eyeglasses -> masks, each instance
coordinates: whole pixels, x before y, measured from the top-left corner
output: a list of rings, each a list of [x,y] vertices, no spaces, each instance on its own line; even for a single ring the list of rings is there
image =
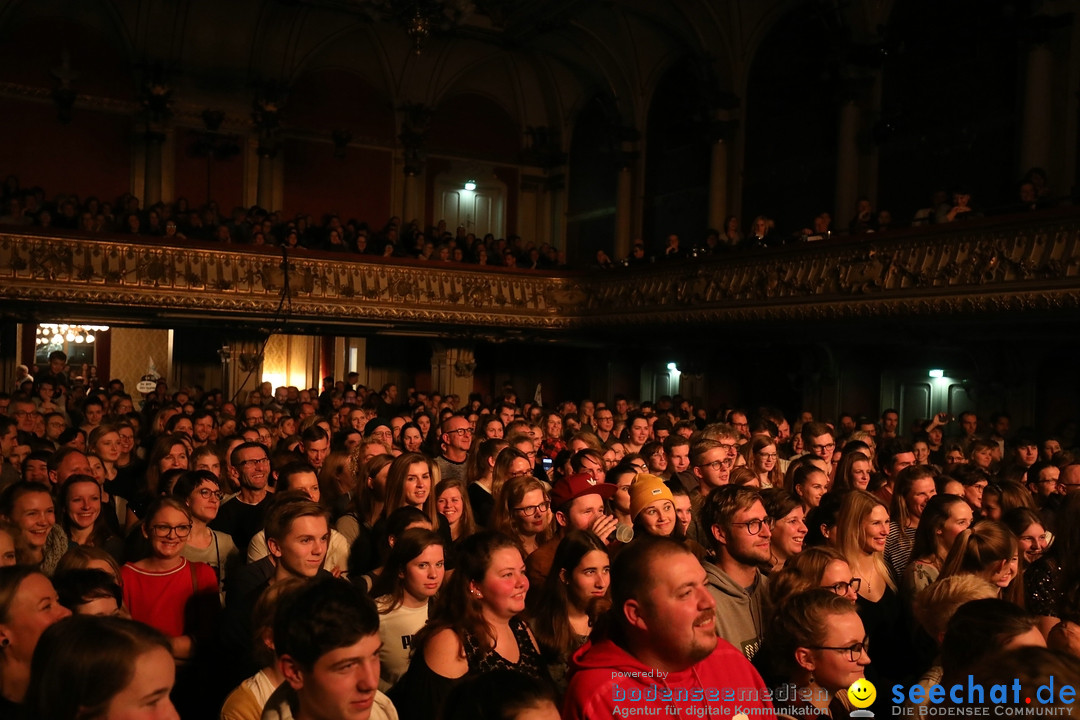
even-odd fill
[[[776,459],[779,455],[775,452],[771,453],[757,453],[758,456],[764,459]]]
[[[550,507],[550,502],[545,501],[539,504],[513,508],[514,512],[524,516],[528,516],[545,513]]]
[[[269,458],[265,458],[246,460],[242,460],[239,464],[241,468],[247,468],[253,466],[269,465],[270,463]]]
[[[869,644],[868,638],[863,641],[846,647],[818,646],[810,646],[809,649],[828,650],[836,651],[847,654],[848,659],[853,662],[858,661],[862,656],[864,652],[868,654]]]
[[[737,449],[737,443],[731,442],[733,443],[720,443],[721,447],[723,447],[726,451],[731,452]]]
[[[192,524],[174,526],[166,525],[152,525],[150,529],[153,535],[158,538],[166,538],[173,534],[180,539],[188,537],[192,529]]]
[[[216,497],[219,501],[223,499],[224,493],[219,490],[215,491],[208,488],[201,488],[196,491],[201,498],[208,500],[212,497]]]
[[[732,523],[733,526],[746,526],[748,534],[753,535],[759,534],[763,526],[772,527],[774,521],[772,517],[767,516],[764,518],[751,520],[744,522]]]
[[[447,430],[445,434],[450,435],[456,434],[460,436],[470,435],[474,432],[472,428],[468,427],[451,430]]]
[[[714,471],[718,471],[727,464],[722,460],[716,460],[711,462],[701,464],[696,467],[703,468],[709,468]]]
[[[832,443],[810,445],[811,448],[816,451],[827,452],[832,450],[837,446],[834,442]]]
[[[850,581],[837,583],[824,587],[839,596],[846,596],[849,591],[857,594],[861,586],[861,578],[853,577]]]

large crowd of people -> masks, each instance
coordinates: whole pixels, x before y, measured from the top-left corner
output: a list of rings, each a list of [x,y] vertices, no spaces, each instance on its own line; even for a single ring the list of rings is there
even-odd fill
[[[820,715],[842,720],[871,701],[874,712],[958,700],[941,688],[1016,681],[1031,694],[1051,676],[1057,688],[1080,685],[1080,462],[1069,440],[1011,428],[1008,415],[939,414],[902,429],[896,410],[826,419],[769,408],[696,408],[684,397],[568,401],[545,408],[506,389],[494,399],[359,385],[357,375],[324,379],[322,389],[261,386],[238,399],[200,388],[167,388],[133,396],[119,380],[91,381],[70,371],[61,351],[43,368],[24,368],[0,403],[0,718],[416,719],[500,718],[591,719],[635,715]],[[878,689],[865,704],[847,690],[864,678]],[[1069,707],[1073,699],[1051,693],[1044,707]]]
[[[414,219],[404,224],[399,217],[391,217],[381,226],[327,212],[317,217],[302,212],[291,218],[259,207],[237,207],[227,214],[213,200],[197,207],[183,197],[145,207],[130,192],[111,200],[65,193],[49,198],[41,187],[22,188],[17,177],[8,175],[0,192],[0,225],[36,227],[89,234],[131,235],[145,240],[210,242],[339,253],[355,256],[375,256],[522,269],[549,270],[567,267],[566,252],[547,242],[538,243],[516,234],[500,239],[489,233],[479,237],[464,227],[449,228],[444,220],[428,227]],[[819,212],[805,227],[779,228],[771,217],[760,214],[745,225],[735,216],[728,216],[723,228],[703,229],[702,236],[687,242],[674,233],[662,239],[636,239],[627,258],[614,258],[604,250],[596,251],[595,268],[630,267],[727,253],[732,251],[773,248],[792,243],[829,240],[841,236],[863,237],[907,227],[921,227],[982,217],[986,214],[1014,214],[1045,209],[1073,202],[1052,192],[1044,170],[1032,167],[1017,184],[1015,196],[984,207],[976,202],[969,186],[934,190],[927,204],[902,222],[886,209],[875,210],[867,197],[859,198],[848,225],[835,227],[830,211]]]

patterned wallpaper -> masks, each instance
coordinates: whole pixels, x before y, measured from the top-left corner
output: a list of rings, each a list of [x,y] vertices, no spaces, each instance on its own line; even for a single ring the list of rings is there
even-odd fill
[[[151,356],[159,376],[168,378],[170,367],[170,331],[166,329],[146,329],[113,327],[110,331],[112,336],[111,353],[111,377],[121,379],[124,383],[126,391],[138,398],[135,386],[148,369]]]

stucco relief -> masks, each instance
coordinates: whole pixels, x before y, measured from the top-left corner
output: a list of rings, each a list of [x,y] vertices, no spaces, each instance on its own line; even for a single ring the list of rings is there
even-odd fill
[[[0,279],[5,302],[78,303],[111,308],[180,309],[248,315],[257,320],[273,314],[287,289],[291,317],[302,320],[347,319],[445,325],[448,333],[472,326],[511,329],[574,329],[646,322],[683,324],[771,319],[801,319],[1065,309],[1077,307],[1080,292],[1080,220],[1032,221],[1016,227],[988,227],[830,245],[804,245],[771,253],[737,254],[638,270],[598,273],[505,274],[464,267],[398,265],[299,255],[287,257],[228,248],[198,248],[55,236],[0,234]]]

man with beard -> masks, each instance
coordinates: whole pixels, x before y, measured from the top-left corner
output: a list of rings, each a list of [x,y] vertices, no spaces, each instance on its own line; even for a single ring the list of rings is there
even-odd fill
[[[769,614],[768,581],[758,568],[771,562],[770,542],[772,519],[768,516],[758,490],[748,486],[726,485],[711,490],[701,509],[700,524],[708,530],[708,540],[715,557],[715,563],[703,563],[707,574],[707,587],[714,600],[718,634],[744,653],[751,660],[759,648],[764,632],[765,620]]]
[[[693,554],[678,542],[668,538],[648,537],[635,540],[616,556],[612,569],[611,604],[604,633],[598,632],[575,653],[561,717],[565,720],[654,715],[688,717],[684,710],[700,714],[707,708],[709,716],[771,715],[771,704],[765,697],[765,685],[752,665],[726,642],[719,642],[716,632],[715,605],[706,585],[706,573]],[[725,688],[735,692],[725,696]]]

